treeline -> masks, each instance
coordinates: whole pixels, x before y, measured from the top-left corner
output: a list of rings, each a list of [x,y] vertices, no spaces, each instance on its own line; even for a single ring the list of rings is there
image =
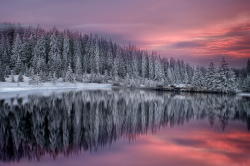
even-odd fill
[[[67,31],[61,32],[54,28],[48,31],[41,28],[24,27],[10,24],[2,27],[0,34],[0,64],[1,68],[0,81],[4,81],[11,75],[19,75],[19,81],[23,81],[22,74],[30,77],[35,81],[54,81],[61,77],[64,81],[75,82],[73,81],[88,82],[107,82],[109,81],[121,83],[122,82],[129,86],[145,85],[150,86],[176,84],[191,84],[196,87],[205,88],[211,90],[230,91],[235,90],[239,81],[236,78],[234,71],[228,65],[224,59],[221,64],[217,69],[214,65],[210,65],[210,68],[199,67],[195,68],[186,63],[181,60],[163,58],[154,52],[150,53],[146,51],[138,49],[134,46],[129,46],[123,47],[110,40],[107,40],[97,36]],[[12,77],[12,81],[15,81]]]

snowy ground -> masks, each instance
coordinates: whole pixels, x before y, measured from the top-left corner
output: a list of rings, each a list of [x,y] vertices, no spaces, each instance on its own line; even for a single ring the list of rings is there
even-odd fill
[[[111,88],[111,86],[110,84],[106,84],[88,83],[67,83],[63,82],[55,83],[42,83],[38,85],[31,85],[28,83],[24,82],[18,83],[0,82],[0,93],[7,92],[25,91],[42,90],[50,90],[73,89],[96,89]]]
[[[81,83],[77,82],[75,83],[63,82],[59,80],[55,83],[50,82],[35,84],[31,84],[29,83],[30,79],[28,77],[24,77],[24,82],[14,83],[8,78],[7,80],[6,78],[6,82],[0,82],[0,98],[5,98],[9,96],[12,96],[21,94],[45,94],[55,92],[59,92],[73,90],[92,90],[107,89],[111,89],[112,85],[110,84],[87,83]],[[15,76],[15,80],[17,80],[17,76]]]
[[[236,95],[246,97],[250,97],[250,93],[239,93]]]

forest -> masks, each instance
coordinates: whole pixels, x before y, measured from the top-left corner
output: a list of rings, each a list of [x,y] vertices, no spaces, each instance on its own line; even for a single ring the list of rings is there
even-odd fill
[[[188,85],[198,90],[222,92],[235,92],[239,90],[250,91],[250,60],[248,60],[246,65],[240,69],[235,69],[230,67],[225,58],[222,58],[220,63],[216,64],[212,62],[207,67],[193,66],[181,60],[172,58],[168,58],[161,56],[157,53],[139,49],[134,45],[123,46],[110,39],[107,39],[97,35],[80,33],[67,30],[60,31],[55,28],[49,30],[39,27],[23,26],[16,24],[1,24],[0,29],[0,82],[4,82],[8,78],[13,82],[23,82],[23,76],[27,76],[31,79],[30,84],[35,83],[64,81],[67,82],[84,82],[107,83],[114,83],[129,87],[138,87],[142,86],[149,87],[177,85]],[[18,80],[14,79],[14,75],[18,75]]]

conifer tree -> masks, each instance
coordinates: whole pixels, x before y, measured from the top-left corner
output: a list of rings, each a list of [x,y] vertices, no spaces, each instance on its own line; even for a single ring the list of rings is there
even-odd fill
[[[65,81],[68,82],[74,82],[75,80],[74,74],[72,69],[70,65],[68,65],[68,67],[65,77]]]
[[[67,70],[68,65],[70,56],[70,40],[68,36],[69,35],[65,35],[63,41],[63,47],[62,60],[62,64],[64,72],[68,71]]]
[[[57,78],[58,77],[60,76],[61,67],[62,63],[61,65],[61,59],[59,45],[57,37],[55,34],[56,33],[53,33],[50,38],[50,44],[49,59],[48,64],[50,68],[50,72],[51,71],[55,72]]]
[[[22,72],[20,72],[18,76],[18,82],[23,82],[24,80]]]
[[[215,78],[216,80],[215,73],[215,67],[213,62],[211,62],[208,68],[208,72],[207,70],[205,77],[206,88],[212,90],[214,89],[214,84],[216,83],[215,80],[216,82]]]
[[[11,57],[11,67],[13,68],[15,67],[16,69],[17,61],[18,59],[18,62],[19,60],[18,65],[21,64],[21,58],[20,58],[22,54],[22,42],[19,34],[17,34],[13,45]],[[14,70],[18,73],[20,72],[18,71]],[[19,70],[18,68],[17,70]]]
[[[200,68],[197,67],[195,70],[192,82],[193,85],[198,88],[203,88],[204,86],[204,78],[200,69]]]
[[[250,59],[248,59],[247,63],[246,72],[247,70],[247,75],[250,75]]]
[[[0,82],[5,82],[5,77],[4,72],[5,74],[5,69],[3,67],[5,66],[1,64],[3,64],[0,60]]]

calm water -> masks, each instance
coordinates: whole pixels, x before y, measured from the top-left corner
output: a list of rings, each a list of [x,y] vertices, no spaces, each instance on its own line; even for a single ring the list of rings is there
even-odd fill
[[[60,166],[81,166],[86,165],[91,166],[95,165],[120,166],[134,165],[145,166],[149,165],[156,166],[195,165],[200,166],[217,165],[234,166],[238,165],[245,166],[250,165],[250,98],[232,96],[192,94],[184,94],[161,93],[142,91],[86,91],[54,93],[45,95],[23,95],[19,97],[10,97],[4,95],[0,100],[0,166],[29,166],[33,165]]]

